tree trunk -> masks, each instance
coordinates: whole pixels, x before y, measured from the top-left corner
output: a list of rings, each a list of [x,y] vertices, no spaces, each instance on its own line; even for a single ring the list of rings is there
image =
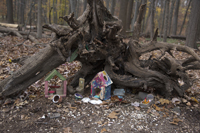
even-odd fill
[[[14,23],[13,16],[13,1],[11,0],[6,0],[7,10],[7,22],[10,23]]]
[[[54,17],[53,20],[54,18],[54,23],[57,24],[57,0],[54,0]]]
[[[188,11],[189,8],[192,0],[189,0],[189,4],[188,5],[185,13],[183,22],[180,30],[179,35],[181,35],[183,29],[183,25],[184,26],[187,15]]]
[[[146,21],[145,17],[146,13],[146,7],[144,11],[143,21],[142,28],[141,32],[144,32],[145,24],[145,19]],[[142,4],[147,4],[147,0],[142,0]]]
[[[84,0],[84,11],[86,9],[87,5],[87,0]]]
[[[154,26],[155,28],[154,23],[155,7],[155,0],[151,0],[151,21],[150,34],[151,39],[153,39],[154,33]]]
[[[111,13],[113,16],[115,12],[116,0],[112,0],[111,3]]]
[[[178,18],[179,10],[180,4],[180,0],[176,0],[175,10],[173,20],[173,27],[172,34],[175,35],[176,35],[177,30]]]
[[[127,28],[126,22],[127,14],[128,0],[124,1],[120,1],[120,12],[119,17],[122,21],[122,27],[123,25],[122,34],[124,34],[126,33],[126,26]]]
[[[163,0],[164,5],[163,3],[164,10],[163,8],[162,22],[161,29],[161,34],[163,34],[164,24],[165,17],[164,17],[166,13],[166,2],[167,1]]]
[[[67,22],[70,27],[62,26],[54,24],[53,25],[47,24],[42,26],[56,33],[55,37],[49,46],[24,61],[25,63],[22,67],[7,78],[0,82],[0,96],[6,97],[23,90],[27,88],[27,87],[41,78],[51,70],[65,62],[68,58],[72,59],[72,56],[77,55],[76,59],[82,63],[82,68],[73,76],[73,80],[68,85],[68,92],[73,92],[78,85],[78,80],[80,77],[86,80],[86,85],[88,85],[92,78],[100,71],[105,70],[113,81],[114,85],[124,87],[148,89],[152,87],[157,91],[162,93],[163,95],[168,96],[174,92],[183,97],[185,91],[191,86],[191,81],[186,71],[190,69],[200,69],[200,57],[195,53],[194,49],[184,46],[158,42],[156,40],[158,29],[156,31],[153,40],[146,44],[142,45],[138,42],[140,34],[141,25],[144,13],[145,5],[140,6],[138,17],[134,25],[134,30],[133,35],[128,42],[124,41],[122,37],[118,33],[122,28],[120,20],[112,16],[110,12],[105,7],[101,1],[97,0],[88,0],[88,5],[84,13],[77,19],[75,18],[73,13],[67,16],[61,17]],[[176,50],[185,52],[191,55],[189,59],[178,61],[172,56],[165,56],[165,53],[169,55],[171,50]],[[156,59],[140,60],[140,56],[155,50],[160,50],[164,53],[160,57]],[[178,80],[183,79],[184,85],[180,86]]]
[[[175,0],[172,0],[171,5],[169,17],[169,30],[168,34],[170,35],[171,31],[171,25],[172,21],[173,13],[174,8]]]
[[[106,7],[109,11],[109,6],[110,0],[105,0],[106,2]]]
[[[135,7],[134,16],[131,23],[131,31],[135,30],[134,29],[134,24],[137,18],[139,6],[139,0],[135,0]]]
[[[170,0],[166,0],[166,10],[165,17],[164,30],[164,34],[163,41],[166,42],[167,42],[167,37],[168,25],[169,11],[169,4]]]
[[[126,26],[127,24],[127,30],[131,29],[130,28],[132,15],[132,12],[134,0],[129,0],[127,14],[127,21],[126,19],[127,23]]]
[[[42,0],[38,0],[38,12],[37,25],[37,38],[42,38]]]
[[[70,0],[71,14],[73,11],[75,15],[76,13],[77,0]]]
[[[19,24],[23,25],[24,23],[24,15],[25,5],[25,3],[26,5],[25,0],[21,0],[20,3],[20,15]]]
[[[187,28],[186,37],[186,45],[190,47],[198,49],[197,48],[196,42],[199,36],[200,18],[200,7],[199,9],[200,1],[198,0],[193,0],[192,3],[192,8],[189,20],[189,23]]]

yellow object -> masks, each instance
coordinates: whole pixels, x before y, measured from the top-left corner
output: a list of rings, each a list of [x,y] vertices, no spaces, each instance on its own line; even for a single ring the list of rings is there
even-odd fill
[[[149,102],[149,100],[146,100],[146,97],[144,101],[141,102],[144,104],[148,104]]]
[[[11,58],[10,60],[9,58],[9,62],[12,62]]]

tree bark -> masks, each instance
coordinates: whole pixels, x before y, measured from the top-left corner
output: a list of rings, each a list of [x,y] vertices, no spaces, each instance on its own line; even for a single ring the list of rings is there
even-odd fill
[[[172,0],[171,5],[169,17],[169,31],[168,33],[170,36],[171,32],[171,26],[173,14],[174,8],[175,0]]]
[[[128,0],[124,1],[120,1],[120,12],[119,17],[122,21],[122,27],[123,25],[122,34],[124,34],[126,33],[126,29],[127,25],[126,24],[127,14]]]
[[[164,17],[166,13],[166,2],[167,1],[163,0],[163,8],[164,6],[162,18],[161,31],[160,30],[161,34],[163,34],[164,25],[164,21],[165,17]]]
[[[10,23],[14,23],[13,16],[13,1],[11,0],[6,0],[7,10],[7,22]]]
[[[166,10],[165,17],[164,30],[164,34],[163,41],[166,42],[167,42],[167,37],[168,25],[169,11],[169,4],[170,0],[166,0]]]
[[[187,16],[188,10],[190,7],[190,3],[191,5],[192,0],[189,0],[189,4],[188,5],[185,13],[183,22],[180,30],[179,35],[181,35],[183,28],[183,27],[185,23],[186,18]]]
[[[38,0],[38,17],[37,22],[38,20],[37,27],[37,38],[42,38],[42,0]]]
[[[155,0],[151,0],[151,21],[150,34],[151,39],[153,39],[154,33],[154,26],[155,28],[154,23],[155,7]]]
[[[111,13],[113,16],[115,12],[116,0],[112,0],[111,3]]]
[[[200,21],[200,7],[199,9],[200,1],[198,0],[193,0],[192,3],[192,8],[189,20],[189,23],[187,28],[186,41],[186,45],[190,47],[198,49],[197,48],[196,42],[199,36],[199,34],[200,30],[199,32],[200,23],[199,25]]]
[[[135,7],[134,16],[131,23],[131,31],[135,30],[134,29],[134,24],[137,18],[139,6],[139,0],[136,0],[135,3]]]
[[[127,21],[126,19],[127,25],[126,23],[127,27],[127,30],[131,29],[130,28],[132,15],[132,12],[134,0],[129,0],[127,14]]]
[[[177,30],[178,18],[179,10],[180,4],[180,0],[176,0],[176,4],[175,9],[173,20],[173,27],[172,34],[175,35],[176,35]]]

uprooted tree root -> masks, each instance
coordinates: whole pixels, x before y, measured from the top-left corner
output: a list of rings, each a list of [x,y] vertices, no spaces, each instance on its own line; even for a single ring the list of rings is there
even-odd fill
[[[9,96],[26,88],[41,78],[50,71],[63,63],[67,60],[74,58],[82,63],[82,68],[73,77],[73,79],[67,88],[76,88],[78,85],[78,80],[80,77],[86,79],[86,86],[96,73],[102,70],[106,70],[106,71],[115,84],[123,87],[142,88],[148,89],[148,87],[152,87],[166,96],[172,95],[172,91],[176,92],[181,96],[183,96],[185,91],[193,84],[187,75],[186,70],[191,69],[199,69],[200,63],[199,64],[200,58],[194,51],[194,49],[184,46],[158,42],[156,41],[158,30],[156,30],[153,40],[147,44],[142,45],[137,41],[140,35],[140,31],[143,13],[146,5],[142,5],[140,8],[139,15],[135,24],[134,32],[128,43],[124,42],[122,37],[118,34],[122,28],[120,20],[115,17],[113,17],[103,4],[101,0],[88,0],[88,4],[86,9],[82,15],[77,19],[75,18],[73,13],[67,16],[61,17],[63,19],[68,23],[69,27],[61,26],[53,24],[52,25],[48,24],[42,26],[56,33],[54,40],[50,44],[50,45],[26,60],[24,65],[12,75],[6,79],[0,82],[0,90],[2,96]],[[159,59],[140,60],[139,58],[141,55],[156,50],[160,50],[162,54]],[[175,50],[185,52],[191,55],[192,57],[183,61],[179,61],[172,55],[171,50]],[[183,79],[184,85],[179,85],[178,80]],[[163,56],[167,54],[172,56]]]

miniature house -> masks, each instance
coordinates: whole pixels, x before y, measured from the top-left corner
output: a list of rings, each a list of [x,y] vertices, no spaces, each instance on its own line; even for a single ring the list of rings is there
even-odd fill
[[[61,96],[62,97],[66,97],[66,91],[67,93],[66,88],[67,82],[65,78],[64,79],[63,75],[61,75],[58,71],[54,69],[45,79],[45,97],[49,97],[51,93],[52,94],[56,94],[55,93]],[[50,80],[54,78],[55,77],[57,76],[62,82],[62,85],[60,86],[55,86],[57,85],[51,86],[49,84]],[[53,91],[51,90],[53,87],[54,89]]]
[[[93,97],[100,98],[102,100],[106,100],[110,98],[111,96],[111,84],[113,83],[112,81],[106,72],[107,71],[103,71],[101,72],[100,72],[94,77],[90,83],[91,83],[91,94]]]

